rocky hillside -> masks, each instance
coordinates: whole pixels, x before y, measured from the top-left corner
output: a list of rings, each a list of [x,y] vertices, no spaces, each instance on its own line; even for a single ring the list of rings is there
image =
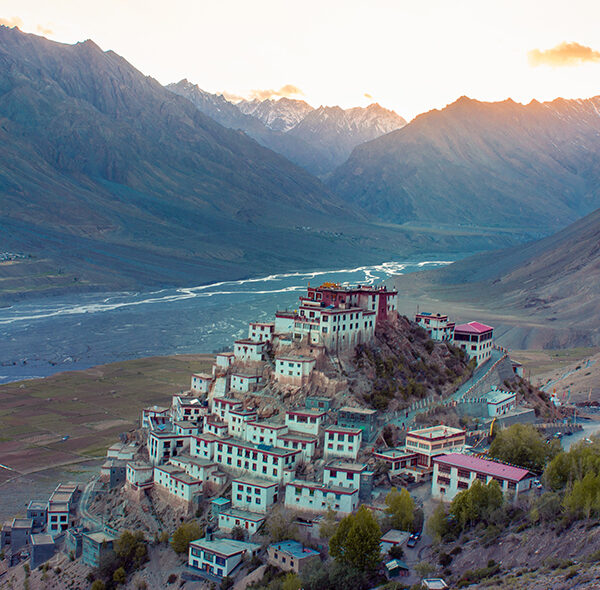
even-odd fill
[[[502,330],[507,340],[512,332],[521,331],[526,322],[531,324],[537,335],[530,333],[529,342],[536,341],[544,347],[562,347],[600,344],[600,226],[600,209],[554,235],[538,241],[491,254],[484,254],[462,260],[437,271],[427,271],[411,277],[398,277],[394,283],[400,291],[417,297],[420,293],[438,301],[457,302],[497,313],[504,313],[506,319],[498,318],[501,324],[510,326]]]
[[[600,206],[600,115],[600,96],[586,100],[556,100],[552,102],[521,105],[510,100],[496,103],[485,103],[463,97],[445,108],[420,115],[403,128],[355,148],[350,158],[333,173],[328,185],[349,203],[357,204],[388,222],[453,227],[455,232],[472,225],[487,226],[492,231],[500,227],[521,227],[545,235],[570,223]]]
[[[377,332],[375,340],[371,343],[357,346],[350,361],[350,366],[346,363],[351,392],[368,405],[379,410],[393,410],[407,406],[417,400],[434,395],[442,398],[452,392],[472,374],[473,365],[469,363],[463,351],[447,343],[432,341],[424,330],[402,315],[398,320],[390,322]]]

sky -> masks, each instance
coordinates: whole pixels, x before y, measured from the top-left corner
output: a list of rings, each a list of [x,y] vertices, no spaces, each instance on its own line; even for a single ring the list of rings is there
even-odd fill
[[[600,94],[600,1],[594,0],[497,0],[342,0],[299,1],[281,0],[67,0],[0,0],[0,24],[17,25],[22,30],[70,44],[92,38],[103,50],[113,49],[144,73],[165,84],[186,78],[205,90],[242,98],[287,96],[304,99],[312,105],[364,106],[375,101],[408,119],[434,108],[442,108],[463,95],[488,102],[509,98],[526,103],[533,99],[584,98]]]

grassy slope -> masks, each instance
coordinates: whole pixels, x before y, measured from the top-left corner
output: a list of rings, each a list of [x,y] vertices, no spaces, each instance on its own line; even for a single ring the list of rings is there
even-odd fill
[[[155,404],[170,406],[171,394],[189,389],[190,373],[209,369],[212,355],[182,355],[167,357],[153,357],[98,366],[82,371],[60,373],[47,378],[0,385],[0,415],[3,427],[0,437],[0,454],[3,464],[21,473],[27,473],[57,465],[103,455],[107,447],[118,439],[119,434],[137,426],[142,407]],[[13,475],[10,471],[0,470],[0,481]],[[69,441],[61,441],[63,435],[69,435]]]

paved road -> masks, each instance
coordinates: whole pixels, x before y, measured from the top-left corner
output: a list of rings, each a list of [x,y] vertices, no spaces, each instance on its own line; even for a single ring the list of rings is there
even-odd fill
[[[489,359],[483,364],[476,368],[471,378],[467,381],[453,394],[447,399],[460,400],[468,391],[472,387],[485,377],[488,372],[495,363],[507,354],[500,350],[493,348]]]
[[[91,499],[91,495],[93,488],[99,477],[99,475],[89,481],[85,487],[80,499],[78,508],[81,516],[81,523],[85,525],[92,530],[98,529],[102,529],[104,525],[98,517],[89,512],[89,503]]]

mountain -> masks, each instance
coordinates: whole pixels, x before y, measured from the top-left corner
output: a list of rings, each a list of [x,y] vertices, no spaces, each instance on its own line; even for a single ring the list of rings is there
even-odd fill
[[[24,257],[0,263],[0,298],[4,303],[17,297],[95,288],[109,289],[169,285],[190,285],[294,269],[310,269],[373,263],[416,252],[466,249],[459,239],[397,231],[372,224],[356,209],[346,206],[316,178],[239,131],[226,128],[202,113],[187,99],[174,94],[111,51],[103,51],[90,40],[69,46],[6,27],[0,29],[0,252],[21,253]],[[475,236],[477,247],[491,247],[488,236]]]
[[[317,173],[323,169],[323,155],[301,139],[271,128],[255,115],[244,113],[237,105],[225,99],[223,95],[213,94],[200,89],[198,85],[191,84],[186,78],[177,83],[169,84],[166,88],[172,92],[188,99],[203,113],[207,115],[225,127],[242,131],[262,145],[282,155],[299,166],[312,173]]]
[[[331,174],[328,185],[350,204],[356,205],[389,222],[431,226],[462,226],[511,227],[530,228],[545,235],[572,222],[600,206],[600,97],[584,100],[557,100],[546,103],[533,102],[524,106],[509,100],[498,103],[485,103],[463,97],[441,111],[435,110],[419,116],[403,128],[356,147],[348,160]]]
[[[289,131],[289,135],[299,138],[311,145],[322,148],[323,152],[329,156],[326,167],[332,169],[346,161],[356,146],[401,128],[406,125],[406,121],[393,111],[386,109],[375,103],[365,108],[357,107],[345,110],[338,107],[320,107],[311,111]]]
[[[169,84],[167,88],[193,102],[199,110],[226,127],[242,130],[262,145],[269,148],[316,175],[325,176],[345,161],[356,146],[363,142],[371,140],[405,125],[406,121],[394,112],[375,104],[365,108],[360,107],[344,110],[339,107],[321,107],[314,109],[305,101],[286,98],[244,101],[231,103],[221,95],[208,93],[185,79],[177,83]]]
[[[259,120],[266,126],[275,131],[287,132],[294,127],[307,116],[314,108],[304,101],[283,97],[277,100],[269,99],[261,101],[257,99],[236,103],[237,108],[245,114],[253,116]]]
[[[34,258],[54,260],[56,273],[66,268],[85,282],[119,285],[198,283],[218,278],[247,275],[276,267],[313,266],[318,252],[327,265],[348,247],[331,242],[331,235],[345,230],[355,237],[362,227],[362,217],[346,208],[311,175],[237,131],[224,128],[200,112],[188,101],[170,92],[111,51],[104,52],[91,41],[69,46],[0,26],[0,201],[3,213],[0,223],[3,250],[33,253]]]
[[[557,233],[544,239],[498,252],[482,254],[464,259],[439,270],[427,271],[411,277],[398,277],[395,282],[400,291],[418,301],[422,298],[436,307],[435,311],[445,311],[458,305],[487,313],[486,319],[500,324],[505,343],[520,348],[558,347],[588,345],[600,345],[600,213],[599,209]]]

